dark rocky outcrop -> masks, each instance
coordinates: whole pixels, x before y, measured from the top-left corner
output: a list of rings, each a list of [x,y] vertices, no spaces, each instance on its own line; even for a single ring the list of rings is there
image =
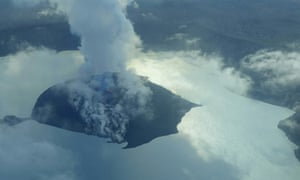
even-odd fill
[[[293,116],[285,120],[283,120],[279,123],[278,127],[283,131],[284,131],[289,140],[297,145],[299,147],[294,151],[295,153],[295,155],[300,162],[300,111],[297,111]]]

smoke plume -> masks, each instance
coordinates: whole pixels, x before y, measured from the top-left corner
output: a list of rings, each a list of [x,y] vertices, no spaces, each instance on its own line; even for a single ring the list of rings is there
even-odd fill
[[[67,15],[72,32],[80,36],[81,38],[81,45],[79,48],[81,52],[85,57],[86,62],[83,67],[81,73],[84,75],[88,75],[97,74],[105,72],[124,72],[127,66],[125,66],[127,59],[135,53],[139,44],[139,39],[135,33],[132,24],[126,17],[125,8],[130,1],[118,0],[88,0],[84,1],[80,0],[66,0],[62,1],[58,0],[49,0],[55,5],[57,5],[58,10],[66,14]]]

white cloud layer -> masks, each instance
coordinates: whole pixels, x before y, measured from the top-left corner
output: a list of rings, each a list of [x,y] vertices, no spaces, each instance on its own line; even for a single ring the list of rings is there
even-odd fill
[[[34,104],[39,95],[46,89],[52,85],[61,82],[75,76],[79,68],[83,62],[83,58],[79,52],[69,51],[59,53],[45,49],[29,49],[26,51],[20,52],[16,54],[0,58],[0,119],[6,115],[15,115],[23,117],[29,117]],[[19,180],[17,179],[32,180],[76,180],[74,172],[74,168],[76,164],[76,160],[70,152],[58,145],[44,138],[48,128],[42,129],[38,129],[29,123],[23,123],[14,127],[9,127],[3,124],[0,125],[0,178],[4,179]]]
[[[63,180],[74,179],[73,169],[75,165],[75,162],[71,154],[66,150],[62,148],[57,145],[43,139],[43,135],[40,131],[38,135],[36,129],[32,126],[28,126],[28,124],[23,124],[17,127],[7,127],[3,125],[0,126],[0,164],[1,168],[0,171],[0,175],[1,179],[9,179],[14,180],[21,179],[28,180],[32,179],[33,180],[37,179],[44,180],[58,179]]]
[[[83,62],[83,57],[77,52],[67,52],[57,53],[54,51],[44,49],[36,50],[33,49],[5,57],[0,58],[0,118],[6,115],[15,115],[23,117],[29,117],[34,104],[39,95],[45,90],[56,83],[62,82],[68,79],[75,77],[79,68]]]
[[[248,56],[243,59],[242,66],[247,69],[260,74],[267,80],[263,83],[265,87],[271,89],[275,88],[276,89],[280,88],[280,89],[293,86],[300,85],[300,52],[290,52],[278,51],[280,50],[275,51],[261,50],[254,54]]]
[[[194,102],[202,104],[204,106],[194,109],[184,117],[183,121],[178,127],[181,134],[188,139],[198,152],[201,158],[205,158],[208,162],[215,158],[219,158],[239,169],[241,175],[239,179],[248,180],[259,180],[272,179],[277,180],[286,179],[295,180],[299,178],[300,174],[299,163],[294,156],[293,151],[294,147],[277,127],[279,121],[290,116],[293,112],[289,110],[246,98],[235,93],[244,94],[251,85],[247,79],[242,78],[240,74],[231,69],[222,69],[219,57],[201,55],[190,52],[163,52],[159,53],[152,53],[146,54],[138,58],[130,64],[130,68],[135,68],[138,74],[148,76],[150,80],[162,85],[182,96]]]
[[[149,76],[150,80],[155,81],[163,82],[163,85],[176,92],[179,88],[197,89],[201,87],[202,93],[201,91],[202,97],[201,101],[196,102],[202,104],[211,100],[207,99],[214,96],[215,91],[222,91],[224,88],[241,95],[246,95],[252,83],[249,78],[245,77],[233,68],[224,68],[222,58],[216,55],[207,55],[197,51],[179,51],[175,52],[172,51],[168,52],[154,52],[142,53],[139,55],[129,63],[128,67],[135,69],[136,73],[143,74],[150,73],[147,67],[151,67],[151,76]],[[172,81],[165,79],[166,77],[160,73],[164,72],[172,77]],[[195,100],[193,94],[185,94],[185,98],[191,99]],[[182,81],[182,76],[191,79],[187,81]],[[187,83],[190,81],[194,81],[198,83]],[[212,86],[213,90],[209,88],[203,88]],[[195,68],[191,71],[190,67]],[[136,68],[137,65],[140,68]]]
[[[218,160],[208,163],[199,158],[193,148],[179,135],[160,138],[152,142],[141,147],[127,150],[123,150],[119,145],[106,143],[103,139],[71,132],[48,126],[32,121],[28,121],[13,127],[6,127],[0,126],[0,143],[1,147],[0,152],[1,178],[15,180],[21,179],[26,180],[75,180],[96,179],[123,180],[142,179],[146,180],[161,179],[184,179],[188,180],[207,179],[213,178],[214,179],[235,180],[236,173],[234,169],[223,162]]]

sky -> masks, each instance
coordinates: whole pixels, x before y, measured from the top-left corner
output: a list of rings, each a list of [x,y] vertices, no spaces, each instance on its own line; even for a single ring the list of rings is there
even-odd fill
[[[272,105],[247,97],[247,93],[253,86],[253,79],[234,67],[226,67],[224,57],[217,53],[208,54],[200,50],[162,51],[141,51],[143,43],[135,32],[132,24],[126,17],[125,7],[128,1],[106,0],[88,0],[83,2],[79,0],[56,1],[51,0],[51,3],[58,3],[58,11],[67,15],[72,32],[82,37],[82,43],[79,50],[59,52],[45,48],[28,48],[17,53],[0,58],[0,118],[11,114],[21,117],[28,117],[36,100],[41,93],[52,85],[74,78],[107,71],[133,72],[139,75],[147,76],[149,80],[168,89],[186,99],[203,106],[192,109],[182,120],[178,126],[179,134],[158,138],[147,144],[133,149],[124,150],[122,145],[110,144],[104,139],[71,132],[44,125],[30,120],[15,126],[0,125],[0,179],[48,180],[119,179],[151,179],[229,180],[238,179],[245,180],[284,179],[295,180],[300,177],[300,166],[292,151],[296,148],[277,127],[279,121],[292,115],[294,111],[286,108]],[[265,87],[273,89],[300,83],[297,74],[299,67],[299,53],[264,49],[244,57],[241,65],[255,72],[262,73],[266,76]],[[22,7],[32,6],[41,1],[35,0],[14,0],[15,5]],[[142,87],[134,88],[138,90]]]

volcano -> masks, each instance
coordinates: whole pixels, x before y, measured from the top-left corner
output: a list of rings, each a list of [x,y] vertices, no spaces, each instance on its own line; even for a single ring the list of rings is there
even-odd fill
[[[109,142],[116,143],[128,143],[124,148],[132,148],[149,142],[155,138],[172,134],[177,133],[177,126],[181,121],[182,118],[190,109],[199,105],[193,103],[186,100],[166,89],[158,85],[151,82],[144,77],[137,77],[138,84],[142,84],[143,91],[131,91],[138,88],[124,85],[124,80],[121,74],[117,73],[104,73],[100,75],[94,75],[85,79],[76,79],[52,86],[42,93],[38,98],[33,108],[31,118],[41,123],[72,131],[100,137],[107,138]]]

